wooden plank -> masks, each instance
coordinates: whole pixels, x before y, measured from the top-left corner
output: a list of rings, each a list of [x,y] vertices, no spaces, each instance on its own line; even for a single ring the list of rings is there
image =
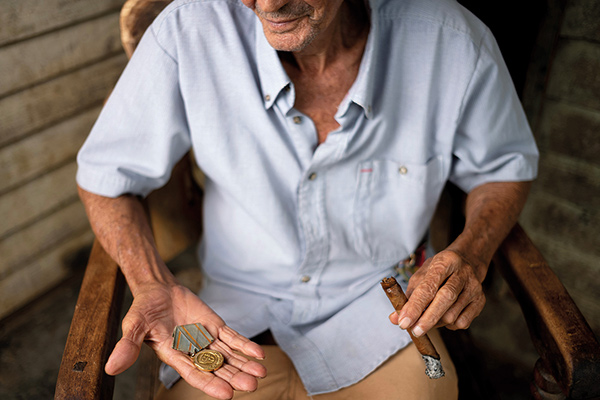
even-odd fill
[[[595,209],[586,209],[558,197],[553,193],[538,190],[531,193],[521,217],[523,224],[534,234],[544,232],[557,240],[561,240],[566,244],[592,256],[600,257],[600,249],[597,238],[600,237],[600,213]]]
[[[597,1],[571,1],[567,2],[565,12],[564,21],[561,28],[561,36],[565,36],[571,38],[587,39],[591,41],[600,42],[600,7]]]
[[[78,298],[58,376],[55,393],[55,399],[99,400],[112,398],[114,379],[104,372],[104,366],[115,344],[125,284],[125,281],[117,265],[102,248],[97,241],[95,241]]]
[[[115,13],[25,41],[0,48],[0,71],[4,71],[0,77],[0,95],[20,89],[90,62],[104,58],[109,55],[113,55],[121,50],[118,13]]]
[[[0,280],[0,319],[4,317],[25,304],[52,287],[68,276],[71,268],[66,261],[72,258],[72,256],[86,246],[92,245],[93,237],[93,233],[90,231],[85,234],[76,236],[71,240],[56,247],[56,249],[44,257],[23,266],[14,273],[4,279]]]
[[[598,210],[600,189],[600,163],[592,164],[577,158],[550,151],[546,151],[540,160],[538,177],[535,186],[537,195],[541,192],[545,192],[564,200],[593,215]],[[600,142],[596,156],[600,153]],[[571,137],[575,136],[579,137],[582,135],[576,135],[570,134]],[[580,133],[578,129],[572,131]],[[572,141],[577,141],[577,138],[573,138]],[[596,136],[600,131],[596,131]],[[600,130],[600,123],[598,127]]]
[[[598,132],[600,132],[600,110],[592,110],[579,107],[566,103],[554,101],[549,99],[544,102],[543,110],[540,119],[540,128],[537,135],[544,141],[538,141],[546,154],[556,153],[576,159],[580,162],[586,162],[593,167],[600,168],[600,140],[598,140]],[[540,168],[541,173],[544,168]]]
[[[75,158],[77,152],[85,140],[101,109],[97,107],[34,135],[0,149],[0,192],[40,175],[46,171]]]
[[[546,93],[544,89],[547,83],[548,68],[552,64],[559,35],[558,34],[563,20],[564,0],[547,0],[545,6],[544,13],[544,17],[539,25],[538,36],[529,61],[529,65],[523,90],[522,99],[523,106],[537,140],[539,129],[538,125],[540,112],[546,99]]]
[[[26,264],[46,253],[66,239],[74,235],[83,233],[90,228],[83,205],[79,200],[75,199],[71,204],[28,227],[0,241],[0,279],[4,278],[19,269],[21,265]]]
[[[561,39],[556,49],[556,54],[550,70],[546,94],[549,98],[562,100],[592,110],[600,110],[600,76],[597,72],[600,68],[600,46],[596,43],[578,40]]]
[[[2,204],[2,208],[0,208],[0,237],[4,235],[8,232],[20,226],[34,221],[44,214],[64,203],[71,201],[77,196],[77,192],[75,180],[76,167],[76,163],[74,162],[60,168],[0,197],[0,204]]]
[[[2,6],[0,10],[0,45],[17,40],[37,35],[43,32],[59,28],[77,21],[81,21],[114,10],[120,9],[125,0],[46,0],[42,1],[36,0],[2,0]]]
[[[80,111],[101,103],[107,96],[120,75],[126,63],[126,56],[123,54],[82,69],[4,98],[0,100],[0,145],[16,139],[36,130],[61,120]]]

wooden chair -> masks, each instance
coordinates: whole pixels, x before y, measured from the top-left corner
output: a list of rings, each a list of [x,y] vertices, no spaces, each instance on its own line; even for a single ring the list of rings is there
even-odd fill
[[[534,368],[534,379],[531,385],[531,394],[534,399],[590,399],[600,396],[600,385],[596,382],[600,376],[600,346],[589,326],[561,283],[521,227],[517,225],[502,244],[494,260],[495,267],[499,269],[521,305],[533,343],[540,357]],[[115,380],[104,373],[104,366],[115,344],[125,283],[117,265],[95,241],[81,288],[60,368],[55,395],[56,399],[111,399]],[[201,190],[193,176],[197,174],[190,157],[186,156],[177,165],[168,184],[150,195],[145,201],[161,256],[168,260],[197,241],[199,237]],[[128,0],[124,5],[121,16],[122,41],[128,55],[132,53],[142,34],[154,18],[170,1],[166,0]],[[432,227],[437,241],[448,243],[461,229],[461,210],[464,194],[454,187],[449,187],[445,192]],[[152,398],[155,375],[151,374],[142,379],[140,387],[144,393],[135,398]],[[453,355],[460,373],[460,359],[462,351]],[[147,353],[143,357],[153,357]]]

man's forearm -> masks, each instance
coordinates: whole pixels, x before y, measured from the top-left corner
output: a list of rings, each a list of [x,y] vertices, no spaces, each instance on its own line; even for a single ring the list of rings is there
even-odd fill
[[[519,215],[524,205],[532,182],[494,182],[481,185],[472,190],[467,197],[465,212],[466,220],[464,230],[448,248],[458,253],[471,263],[480,282],[485,278],[488,266],[496,250],[517,221]]]
[[[146,284],[169,284],[174,283],[174,278],[159,256],[142,203],[137,197],[130,195],[124,195],[117,198],[110,198],[97,195],[79,188],[79,195],[84,204],[93,230],[97,238],[110,256],[119,264],[134,295],[140,287]]]

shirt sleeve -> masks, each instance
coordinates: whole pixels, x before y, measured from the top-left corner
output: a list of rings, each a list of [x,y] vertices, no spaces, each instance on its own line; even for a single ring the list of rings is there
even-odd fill
[[[108,197],[115,197],[127,193],[145,196],[154,189],[162,186],[168,181],[173,165],[189,150],[191,143],[184,105],[179,85],[177,61],[160,46],[151,27],[147,30],[104,107],[89,136],[78,154],[77,183],[85,190]]]
[[[534,179],[537,174],[538,151],[524,112],[507,69],[494,39],[489,32],[482,39],[480,51],[473,75],[465,93],[453,145],[453,163],[449,179],[467,193],[475,187],[488,182],[515,181],[526,181]]]

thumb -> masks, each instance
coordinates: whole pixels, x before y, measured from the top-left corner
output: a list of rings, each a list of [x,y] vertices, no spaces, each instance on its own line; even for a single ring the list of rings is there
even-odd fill
[[[395,311],[389,315],[389,319],[392,324],[397,325],[399,324],[399,316],[397,312]]]
[[[147,332],[143,319],[134,317],[128,314],[124,319],[122,324],[123,336],[116,345],[109,358],[105,367],[105,372],[109,375],[116,375],[121,373],[133,365],[138,357]]]

